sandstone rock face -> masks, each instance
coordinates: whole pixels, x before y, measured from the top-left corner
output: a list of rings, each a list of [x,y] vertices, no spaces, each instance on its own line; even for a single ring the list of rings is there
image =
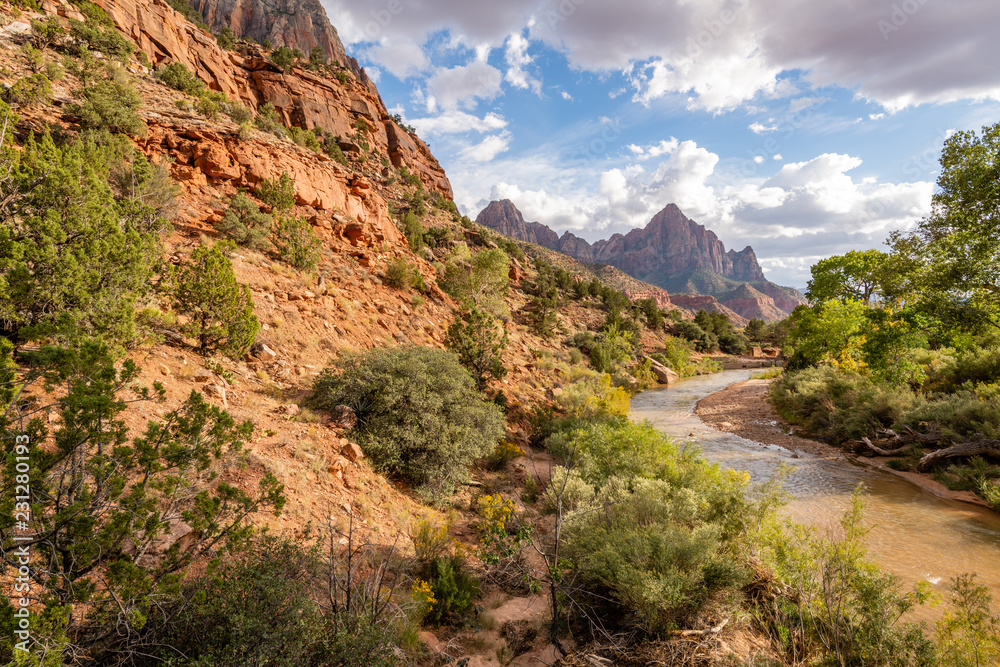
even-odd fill
[[[239,37],[248,36],[259,42],[267,40],[275,47],[282,46],[292,49],[299,49],[308,56],[314,46],[319,46],[328,60],[339,62],[349,67],[357,68],[357,62],[348,56],[335,28],[331,24],[323,7],[318,0],[191,0],[191,5],[200,12],[211,29],[216,32],[227,26]]]
[[[267,61],[259,51],[245,56],[219,48],[214,37],[189,22],[163,0],[98,0],[98,4],[108,13],[118,28],[136,43],[155,65],[176,61],[182,63],[207,85],[248,106],[255,112],[262,104],[271,103],[286,124],[309,129],[320,127],[335,135],[346,136],[355,132],[353,125],[361,118],[368,124],[367,139],[374,150],[391,157],[396,167],[405,166],[420,177],[425,187],[452,198],[452,189],[444,171],[424,143],[395,124],[374,86],[365,80],[349,78],[346,84],[299,68],[284,73]],[[208,177],[238,179],[236,162],[227,163],[218,155],[205,155],[197,168]]]
[[[148,155],[169,154],[174,160],[171,169],[179,180],[211,179],[216,182],[228,180],[233,186],[252,190],[264,179],[277,179],[285,172],[294,180],[296,203],[313,207],[319,211],[341,211],[357,221],[344,225],[328,223],[334,230],[344,233],[343,227],[355,225],[365,246],[382,242],[401,243],[403,238],[390,218],[387,203],[370,188],[361,177],[340,166],[324,155],[283,143],[269,136],[259,135],[252,140],[240,140],[236,133],[228,134],[188,123],[172,124],[165,121],[148,123],[146,138],[139,144]]]

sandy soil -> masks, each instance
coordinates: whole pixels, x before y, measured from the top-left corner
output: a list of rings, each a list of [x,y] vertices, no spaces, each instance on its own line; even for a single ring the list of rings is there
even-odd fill
[[[695,412],[706,424],[718,430],[735,434],[753,441],[778,445],[792,451],[800,451],[823,457],[844,458],[843,452],[830,445],[794,435],[792,427],[783,421],[766,399],[770,380],[752,379],[734,385],[706,397],[698,402]]]
[[[953,491],[934,480],[929,475],[913,472],[902,472],[891,469],[886,464],[890,457],[858,457],[849,455],[830,445],[794,435],[793,427],[784,422],[767,400],[769,380],[751,379],[731,386],[704,398],[698,402],[695,412],[708,425],[718,430],[735,434],[756,442],[776,444],[792,451],[800,451],[828,458],[848,458],[861,464],[902,478],[941,497],[987,507],[987,503],[971,492]]]

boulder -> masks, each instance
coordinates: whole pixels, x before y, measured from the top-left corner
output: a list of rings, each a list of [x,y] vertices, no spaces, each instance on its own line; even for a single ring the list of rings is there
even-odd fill
[[[659,383],[669,385],[674,384],[679,378],[678,374],[674,371],[656,360],[649,357],[644,358],[651,363],[651,368]]]
[[[365,457],[364,454],[360,447],[357,444],[348,442],[347,444],[342,446],[341,451],[342,455],[352,462],[356,462]]]
[[[354,411],[349,406],[343,405],[336,405],[331,412],[331,423],[339,428],[349,429],[353,428],[357,423],[357,417]]]

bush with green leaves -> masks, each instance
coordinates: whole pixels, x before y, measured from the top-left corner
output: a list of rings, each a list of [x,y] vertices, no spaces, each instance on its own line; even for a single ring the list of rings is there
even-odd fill
[[[49,16],[43,19],[33,19],[31,22],[31,41],[37,49],[43,50],[60,42],[66,32],[58,18],[54,16]]]
[[[39,104],[47,104],[51,102],[53,93],[51,84],[47,76],[42,73],[37,73],[22,78],[15,82],[6,92],[4,97],[9,104],[17,106],[29,106]]]
[[[992,596],[988,586],[975,581],[976,574],[962,574],[953,578],[950,587],[950,599],[953,609],[948,611],[936,624],[939,663],[944,667],[974,667],[991,664],[1000,664],[1000,615],[991,610]]]
[[[472,576],[461,558],[453,556],[451,557],[437,557],[431,560],[427,568],[426,576],[430,583],[435,600],[434,604],[426,618],[436,623],[461,623],[479,591],[479,584]]]
[[[503,414],[499,407],[486,401],[475,389],[473,378],[452,353],[426,347],[405,347],[390,349],[375,349],[365,353],[344,355],[324,371],[314,384],[313,404],[319,409],[330,410],[341,404],[351,407],[359,418],[354,430],[355,437],[378,471],[407,480],[426,495],[440,499],[449,494],[465,475],[469,464],[493,450],[505,431]]]
[[[852,504],[842,517],[840,535],[821,536],[815,528],[795,525],[766,532],[760,555],[779,583],[791,592],[786,600],[764,606],[762,616],[766,628],[779,638],[789,657],[797,662],[880,667],[905,667],[937,664],[933,645],[916,621],[902,621],[910,610],[929,601],[933,592],[925,581],[905,590],[898,576],[885,572],[868,559],[863,540],[869,529],[863,524],[864,490],[860,488],[852,495]]]
[[[204,83],[192,73],[191,73],[183,62],[175,61],[159,68],[156,73],[157,78],[169,87],[184,93],[194,96],[199,96],[204,90]]]
[[[294,126],[290,126],[287,130],[290,139],[299,146],[318,152],[322,151],[323,147],[312,130],[307,130]]]
[[[28,527],[33,541],[18,543],[7,537],[0,546],[5,562],[11,562],[21,544],[32,550],[33,587],[39,599],[31,614],[32,638],[60,658],[50,665],[73,661],[70,656],[112,654],[132,641],[191,564],[244,542],[253,531],[251,521],[256,513],[283,507],[282,489],[272,475],[265,475],[257,490],[244,491],[215,478],[216,462],[238,451],[254,429],[251,423],[236,424],[229,414],[206,402],[197,391],[161,417],[150,421],[144,430],[133,434],[123,419],[125,409],[138,400],[164,400],[164,388],[142,389],[137,383],[140,369],[129,359],[118,367],[107,346],[89,340],[72,349],[48,346],[22,354],[19,361],[27,368],[18,388],[37,383],[53,399],[60,418],[53,427],[36,418],[29,423],[11,422],[7,414],[0,415],[0,435],[4,454],[0,527],[8,537],[14,527],[15,483],[20,484],[15,455],[28,453],[14,436],[28,434],[31,446],[30,485],[34,494]],[[180,521],[189,525],[193,542],[185,548],[162,540]],[[10,659],[10,634],[0,639],[0,656]],[[0,608],[1,625],[13,621],[10,605]]]
[[[106,21],[99,21],[89,17],[83,22],[73,19],[69,19],[69,29],[74,51],[79,56],[84,50],[97,51],[107,56],[121,60],[126,58],[132,54],[134,50],[132,43],[118,32],[114,25],[105,14]]]
[[[287,134],[277,111],[272,103],[268,102],[260,106],[256,117],[254,121],[255,126],[261,130],[272,134],[280,138],[285,138]]]
[[[159,195],[168,194],[157,172],[131,143],[120,137],[97,141],[93,136],[58,144],[47,133],[38,139],[30,136],[20,151],[6,144],[0,148],[0,161],[11,176],[5,188],[2,216],[8,223],[0,227],[0,323],[21,342],[36,337],[56,336],[59,341],[98,336],[117,349],[136,342],[135,305],[150,293],[155,264],[162,253],[158,234],[169,226],[163,215],[170,204],[169,197],[151,197],[150,187],[155,186]],[[7,107],[0,102],[0,114],[12,119]]]
[[[296,59],[293,51],[287,47],[281,46],[270,53],[270,58],[272,62],[284,71],[288,71],[294,64]]]
[[[506,313],[505,297],[509,287],[509,257],[500,249],[483,249],[467,260],[456,259],[448,264],[443,280],[442,288],[464,306],[498,316]]]
[[[240,191],[231,199],[228,207],[217,227],[220,232],[240,245],[246,246],[256,250],[265,250],[270,246],[269,235],[272,222],[270,216],[261,212],[259,206],[248,196],[244,192]]]
[[[72,93],[81,102],[67,105],[67,111],[80,118],[80,123],[83,128],[93,130],[106,130],[113,133],[120,133],[138,137],[145,134],[145,123],[137,112],[143,101],[141,96],[132,84],[128,74],[120,68],[112,65],[107,68],[105,77],[85,84]]]
[[[653,637],[685,625],[705,600],[726,590],[734,595],[749,579],[748,568],[738,556],[741,533],[767,509],[746,499],[746,478],[739,472],[722,470],[696,458],[686,461],[674,458],[670,480],[614,477],[606,481],[595,502],[596,508],[568,520],[564,556],[568,561],[577,586],[573,600],[605,623],[605,627],[637,630]]]
[[[670,438],[657,431],[648,423],[633,423],[624,418],[593,420],[571,430],[557,433],[551,437],[548,445],[551,452],[580,475],[582,479],[592,485],[599,486],[613,476],[630,477],[649,477],[672,479],[683,456],[681,451]]]
[[[674,323],[673,327],[678,336],[691,342],[694,346],[696,351],[701,352],[711,352],[719,349],[718,337],[713,333],[707,332],[694,322],[689,320]]]
[[[501,324],[495,318],[474,309],[462,312],[449,327],[446,342],[449,349],[458,355],[459,360],[473,375],[480,390],[484,389],[491,379],[501,379],[506,373],[503,363],[502,355],[508,344],[508,337]]]
[[[189,322],[182,327],[182,331],[198,340],[198,348],[203,354],[217,349],[232,357],[241,356],[253,344],[260,329],[260,324],[254,312],[252,298],[248,286],[237,283],[230,260],[218,246],[200,246],[192,252],[191,261],[180,268],[175,293],[176,306],[179,312],[189,317]]]
[[[402,258],[395,258],[388,263],[384,280],[386,285],[399,289],[413,289],[423,293],[425,286],[422,275],[417,267],[409,262]]]
[[[179,594],[152,616],[141,640],[147,654],[134,660],[141,667],[172,663],[177,654],[185,655],[185,664],[236,667],[253,664],[263,667],[346,667],[356,665],[391,667],[400,664],[392,625],[380,619],[373,621],[368,607],[358,610],[367,600],[357,599],[353,610],[330,607],[328,594],[330,565],[315,546],[284,538],[266,536],[256,539],[248,550],[212,564],[207,571],[184,583]]]
[[[276,252],[284,261],[296,268],[306,270],[312,270],[317,267],[321,258],[320,250],[322,246],[322,242],[310,225],[305,219],[299,216],[279,216],[274,226],[272,242]]]
[[[216,36],[218,46],[223,49],[229,51],[234,49],[236,45],[236,38],[235,34],[231,28],[225,25]]]
[[[278,179],[263,179],[255,191],[256,196],[266,205],[271,208],[272,213],[289,211],[294,206],[296,201],[295,195],[294,180],[284,171]]]
[[[411,248],[415,252],[419,252],[424,246],[425,230],[418,217],[411,211],[407,211],[400,217],[399,226]]]

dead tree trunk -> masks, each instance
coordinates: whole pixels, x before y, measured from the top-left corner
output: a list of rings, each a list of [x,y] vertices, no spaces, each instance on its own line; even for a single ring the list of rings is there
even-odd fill
[[[960,443],[947,448],[928,453],[921,458],[918,464],[918,470],[925,470],[938,461],[950,458],[983,455],[987,455],[1000,458],[1000,440],[990,439],[981,439],[976,441]]]

